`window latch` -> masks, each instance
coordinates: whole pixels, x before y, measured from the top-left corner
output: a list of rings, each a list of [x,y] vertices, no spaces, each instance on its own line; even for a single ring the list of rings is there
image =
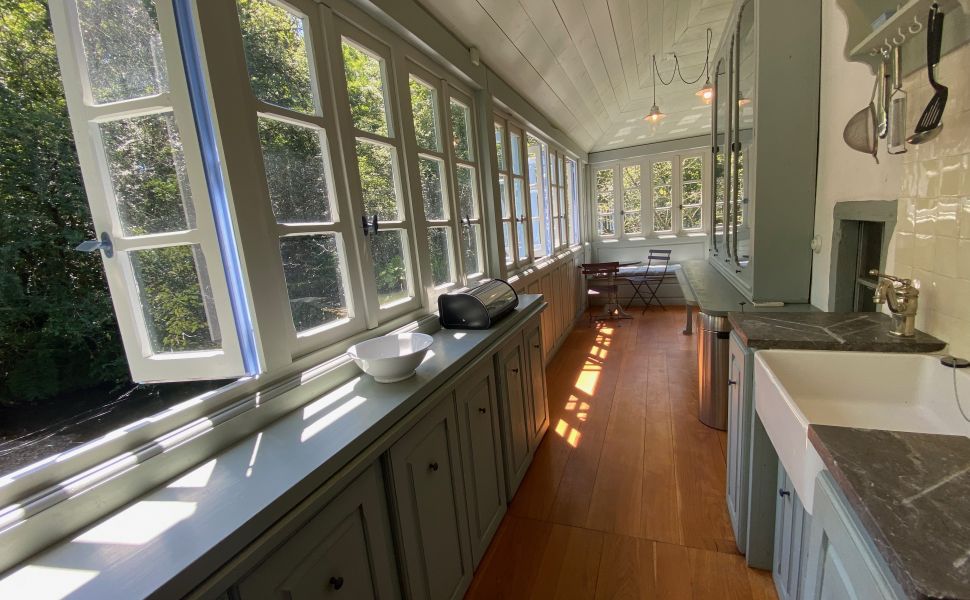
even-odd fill
[[[459,220],[463,223],[462,224],[469,228],[471,228],[471,222],[470,217],[466,215]]]
[[[374,214],[371,221],[369,222],[365,214],[361,216],[361,220],[363,233],[365,237],[371,233],[377,235],[379,227],[378,215]]]
[[[112,258],[114,253],[111,238],[107,232],[102,232],[100,239],[85,241],[75,247],[75,250],[81,252],[90,253],[99,250],[103,250],[105,258]]]

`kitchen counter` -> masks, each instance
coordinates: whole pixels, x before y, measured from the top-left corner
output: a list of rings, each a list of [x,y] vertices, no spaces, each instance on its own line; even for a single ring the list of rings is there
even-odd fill
[[[706,260],[689,260],[680,262],[681,270],[678,278],[688,303],[697,307],[699,311],[712,316],[726,316],[733,311],[738,311],[758,313],[769,312],[809,312],[818,310],[809,303],[789,304],[779,307],[756,307]]]
[[[758,350],[775,348],[817,350],[923,353],[940,351],[946,346],[944,342],[919,330],[913,338],[903,338],[891,335],[892,318],[882,313],[822,313],[754,314],[731,312],[729,318],[733,330],[747,347]]]
[[[903,590],[912,598],[970,598],[970,437],[871,430],[819,425],[809,427],[809,438]]]

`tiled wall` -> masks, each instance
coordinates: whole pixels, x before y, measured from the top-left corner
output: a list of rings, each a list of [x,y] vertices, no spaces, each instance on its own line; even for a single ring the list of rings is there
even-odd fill
[[[970,92],[970,45],[965,45],[942,58],[938,73],[940,81],[949,87],[949,95],[943,120],[944,128],[937,138],[928,143],[910,147],[904,156],[899,206],[899,220],[890,250],[893,268],[898,275],[919,279],[921,284],[918,327],[949,342],[950,352],[962,356],[970,356],[970,104],[967,97]],[[933,93],[922,69],[905,78],[904,89],[909,92],[907,123],[913,128]]]

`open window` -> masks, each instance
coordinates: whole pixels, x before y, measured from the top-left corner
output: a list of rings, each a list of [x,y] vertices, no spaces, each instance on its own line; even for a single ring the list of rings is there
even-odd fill
[[[181,381],[193,379],[215,379],[245,375],[258,367],[244,355],[235,317],[247,311],[243,297],[230,295],[229,278],[220,248],[220,236],[230,234],[217,228],[215,213],[221,199],[210,196],[187,83],[173,7],[171,2],[67,0],[49,4],[73,131],[97,237],[81,248],[100,251],[133,380],[140,382]]]
[[[472,101],[469,97],[450,86],[448,86],[449,134],[451,141],[449,148],[452,160],[454,177],[454,209],[458,217],[461,246],[461,262],[466,284],[480,279],[484,276],[486,269],[484,249],[484,231],[479,184],[479,166],[477,152],[475,124],[472,114]]]

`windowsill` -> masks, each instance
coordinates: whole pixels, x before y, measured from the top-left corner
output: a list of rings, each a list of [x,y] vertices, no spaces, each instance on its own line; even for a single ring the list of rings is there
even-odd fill
[[[106,598],[122,594],[127,597],[181,597],[200,584],[310,494],[339,473],[349,481],[351,465],[363,469],[379,457],[403,431],[410,413],[441,385],[498,344],[511,331],[545,308],[541,295],[521,295],[518,309],[493,329],[484,331],[441,330],[434,335],[435,341],[415,377],[397,384],[379,384],[361,373],[317,399],[307,398],[307,403],[254,434],[246,437],[163,486],[153,491],[67,540],[51,547],[10,572],[0,582],[0,597],[20,597],[27,588],[34,597]],[[150,461],[135,468],[152,469]]]
[[[605,238],[597,239],[593,241],[593,245],[600,246],[633,247],[642,246],[655,246],[659,244],[674,244],[705,243],[708,235],[706,232],[690,232],[692,233],[669,234],[661,234],[632,238],[617,239]]]

